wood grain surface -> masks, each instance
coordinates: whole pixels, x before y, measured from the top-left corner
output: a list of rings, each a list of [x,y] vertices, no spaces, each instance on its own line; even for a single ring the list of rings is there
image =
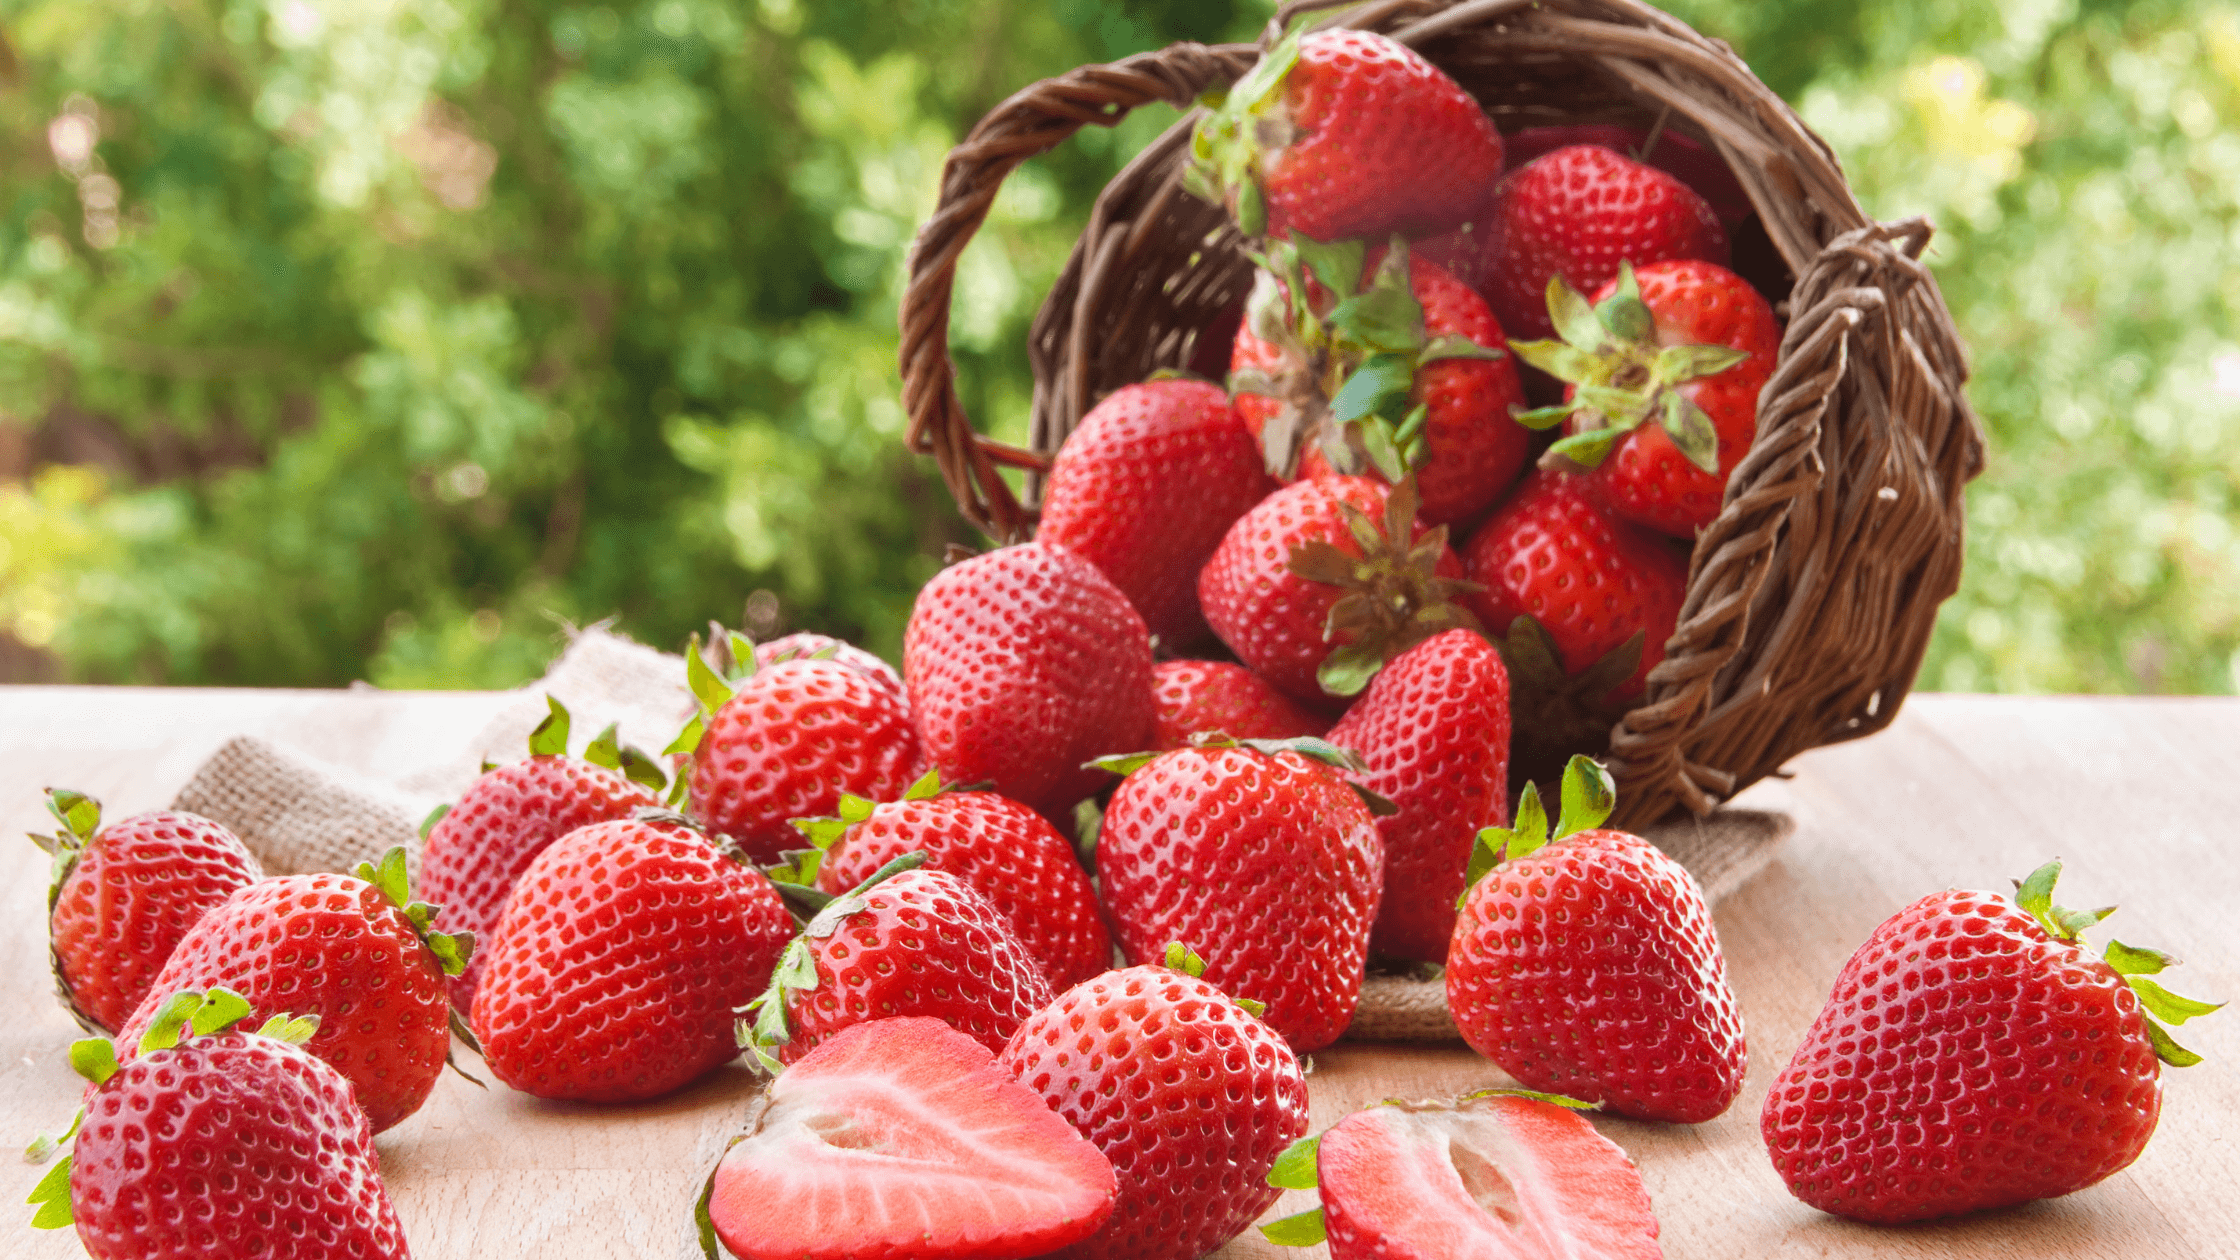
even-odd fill
[[[2240,1257],[2240,1015],[2212,1016],[2181,1029],[2181,1040],[2210,1061],[2170,1075],[2160,1130],[2133,1168],[2072,1197],[1952,1222],[1887,1230],[1850,1224],[1807,1208],[1787,1195],[1766,1157],[1756,1120],[1768,1083],[1802,1037],[1842,963],[1877,923],[1918,897],[1949,886],[2000,889],[2052,855],[2067,860],[2062,892],[2071,905],[2120,904],[2114,931],[2187,960],[2170,979],[2179,992],[2216,999],[2240,995],[2240,947],[2229,925],[2240,891],[2233,816],[2240,811],[2240,701],[1920,696],[1883,735],[1802,756],[1791,781],[1760,784],[1744,803],[1794,812],[1800,827],[1771,866],[1717,909],[1717,923],[1748,1029],[1752,1061],[1743,1098],[1723,1117],[1692,1128],[1593,1118],[1642,1168],[1673,1260],[1751,1257],[2058,1257],[2132,1260]],[[407,772],[479,727],[512,697],[491,693],[303,692],[0,687],[0,982],[11,999],[0,1027],[0,1135],[20,1142],[65,1124],[80,1090],[64,1054],[78,1032],[50,997],[43,932],[44,857],[20,834],[48,828],[39,790],[63,784],[100,796],[112,818],[165,804],[206,755],[232,734],[259,734],[370,772]],[[742,1119],[756,1081],[735,1065],[674,1098],[626,1108],[553,1104],[446,1076],[424,1110],[378,1139],[386,1181],[420,1260],[692,1258],[691,1197]],[[1446,1096],[1508,1081],[1467,1049],[1342,1045],[1314,1055],[1310,1085],[1315,1129],[1382,1098]],[[0,1255],[43,1260],[83,1255],[71,1232],[35,1233],[25,1207],[0,1229]],[[1250,1234],[1216,1253],[1224,1257],[1323,1256],[1269,1246]],[[0,1188],[20,1203],[41,1170],[13,1163]],[[1270,1217],[1311,1206],[1311,1195],[1291,1193]],[[355,717],[335,723],[338,698]]]

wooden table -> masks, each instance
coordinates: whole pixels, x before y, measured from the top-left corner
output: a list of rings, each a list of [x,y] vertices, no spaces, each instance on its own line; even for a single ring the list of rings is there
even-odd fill
[[[2233,815],[2240,810],[2240,701],[1916,696],[1887,733],[1799,758],[1792,781],[1753,788],[1749,804],[1793,810],[1800,828],[1767,870],[1717,908],[1717,923],[1748,1028],[1752,1057],[1744,1096],[1720,1119],[1693,1128],[1595,1118],[1642,1168],[1674,1260],[1786,1257],[2240,1258],[2240,1015],[2211,1016],[2180,1031],[2210,1062],[2170,1075],[2160,1130],[2134,1167],[2079,1195],[1952,1223],[1885,1230],[1855,1225],[1810,1210],[1787,1195],[1764,1154],[1756,1119],[1770,1078],[1796,1046],[1842,963],[1878,922],[1919,896],[1949,886],[1999,890],[2052,855],[2067,859],[2066,902],[2123,905],[2115,930],[2186,959],[2172,987],[2210,999],[2240,996],[2240,947],[2229,924],[2240,893]],[[689,1205],[757,1086],[736,1066],[659,1104],[619,1108],[553,1104],[446,1076],[423,1111],[379,1138],[385,1177],[420,1260],[695,1256]],[[98,795],[114,817],[164,805],[206,755],[233,733],[260,733],[367,770],[406,770],[496,713],[511,697],[485,693],[351,693],[352,723],[331,722],[336,693],[0,687],[0,826],[13,835],[47,826],[39,789],[64,784]],[[63,1053],[78,1033],[50,998],[42,934],[45,857],[20,839],[0,846],[6,903],[0,915],[0,978],[12,1000],[0,1029],[0,1132],[21,1141],[64,1124],[80,1089]],[[1315,1130],[1381,1098],[1443,1096],[1507,1081],[1466,1049],[1342,1045],[1315,1055],[1311,1086]],[[25,1225],[5,1234],[0,1253],[28,1259],[82,1255],[70,1232],[35,1234]],[[1218,1253],[1225,1257],[1306,1256],[1246,1236]],[[19,1202],[41,1173],[21,1164],[2,1187]],[[1271,1217],[1309,1206],[1306,1194],[1288,1194]]]

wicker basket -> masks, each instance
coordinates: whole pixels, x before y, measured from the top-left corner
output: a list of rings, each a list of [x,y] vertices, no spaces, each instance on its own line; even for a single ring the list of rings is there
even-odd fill
[[[1761,396],[1755,445],[1731,477],[1720,516],[1698,536],[1678,628],[1642,699],[1611,731],[1609,754],[1620,787],[1618,825],[1641,827],[1686,808],[1700,815],[1802,751],[1876,732],[1892,720],[1918,669],[1939,603],[1956,589],[1962,560],[1962,488],[1983,467],[1982,435],[1961,391],[1967,368],[1948,313],[1920,254],[1931,233],[1925,221],[1876,225],[1853,200],[1831,150],[1725,46],[1633,0],[1376,0],[1329,20],[1382,32],[1416,49],[1476,96],[1502,131],[1560,122],[1615,122],[1677,129],[1712,146],[1744,185],[1785,274],[1760,281],[1787,320],[1778,367]],[[1195,111],[1162,135],[1109,184],[1032,329],[1033,449],[998,444],[975,433],[955,394],[947,334],[955,265],[1011,169],[1091,123],[1110,126],[1135,107],[1158,100],[1187,108],[1204,90],[1236,81],[1256,59],[1260,45],[1177,45],[1037,83],[996,107],[948,157],[939,206],[916,238],[901,316],[901,369],[912,449],[933,455],[968,520],[1000,541],[1028,537],[1042,469],[1096,398],[1191,358],[1197,337],[1248,290],[1251,268],[1222,210],[1184,193],[1179,182]],[[1334,6],[1331,0],[1298,0],[1276,15],[1265,44],[1296,14]],[[1025,504],[1003,482],[1003,468],[1028,470]]]

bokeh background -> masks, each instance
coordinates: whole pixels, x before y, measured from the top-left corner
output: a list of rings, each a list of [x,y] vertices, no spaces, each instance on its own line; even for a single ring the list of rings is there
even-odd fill
[[[0,0],[0,681],[507,687],[540,673],[565,623],[603,619],[664,647],[713,618],[757,632],[822,628],[894,656],[911,597],[951,541],[970,541],[930,465],[904,453],[894,364],[901,262],[949,147],[990,105],[1031,80],[1182,39],[1251,38],[1273,6],[1244,0]],[[1920,685],[1957,691],[2234,692],[2240,659],[2240,18],[2228,7],[2098,0],[1674,0],[1673,12],[1732,44],[1837,147],[1864,207],[1884,220],[1925,212],[1941,227],[1931,257],[1974,359],[1971,394],[1991,437],[1991,470],[1972,487],[1965,586],[1944,609]],[[1023,438],[1028,391],[1024,330],[1104,179],[1175,114],[1153,106],[1111,132],[1094,129],[1013,177],[961,269],[955,334],[966,406],[994,430]]]

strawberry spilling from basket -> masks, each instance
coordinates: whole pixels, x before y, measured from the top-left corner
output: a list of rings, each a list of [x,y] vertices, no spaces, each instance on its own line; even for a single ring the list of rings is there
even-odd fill
[[[616,1104],[670,1096],[740,1056],[771,1079],[708,1180],[697,1218],[710,1255],[1195,1258],[1236,1238],[1290,1189],[1319,1188],[1319,1210],[1268,1226],[1269,1238],[1350,1255],[1657,1255],[1657,1226],[1640,1173],[1586,1112],[1693,1125],[1728,1114],[1746,1076],[1744,1020],[1701,884],[1647,838],[1614,827],[1613,728],[1706,672],[1668,663],[1729,622],[1692,582],[1728,563],[1698,550],[1734,519],[1786,335],[1768,294],[1724,265],[1757,207],[1718,153],[1682,132],[1594,123],[1503,132],[1472,92],[1406,45],[1367,30],[1291,31],[1198,117],[1177,177],[1225,219],[1197,244],[1246,265],[1229,309],[1161,341],[1167,361],[1227,366],[1223,383],[1159,374],[1103,383],[1047,466],[1039,534],[952,563],[920,590],[903,639],[903,670],[821,635],[690,644],[685,673],[698,708],[660,763],[601,735],[576,759],[559,705],[517,764],[489,768],[427,832],[420,871],[443,905],[412,900],[402,850],[348,875],[265,878],[197,820],[150,816],[101,829],[90,799],[59,792],[53,955],[66,1001],[132,1048],[73,1051],[96,1080],[76,1168],[42,1185],[40,1223],[97,1222],[134,1179],[106,1115],[209,1073],[232,1074],[287,1126],[329,1136],[334,1192],[371,1255],[400,1252],[370,1143],[429,1096],[454,1028],[505,1086],[544,1098]],[[2191,1061],[2160,1026],[2211,1010],[2147,979],[2171,960],[2124,945],[2080,963],[2076,935],[2099,919],[2053,909],[2043,872],[2013,899],[1951,893],[1908,910],[1864,946],[1766,1104],[1762,1130],[1779,1172],[1805,1202],[1864,1220],[1909,1220],[2069,1192],[2135,1159],[2160,1111],[2160,1064]],[[1527,1090],[1366,1108],[1306,1142],[1309,1055],[1343,1038],[1377,969],[1432,968],[1462,1040]],[[2038,1003],[2121,1059],[2080,1090],[2018,1033],[1952,1015],[1992,951],[2002,983],[2067,986]],[[1913,1125],[1893,1103],[1952,1079],[1941,1060],[1894,1071],[1854,1035],[1871,1017],[1975,1061],[1950,1134]],[[1995,1120],[2012,1096],[2062,1090],[2059,1124],[2098,1135],[2065,1164],[2014,1175]],[[1685,766],[1689,793],[1655,782],[1643,819],[1739,787],[1735,773]],[[1869,1016],[1899,970],[1956,1003]],[[1888,1169],[1967,1157],[1931,1186]]]

